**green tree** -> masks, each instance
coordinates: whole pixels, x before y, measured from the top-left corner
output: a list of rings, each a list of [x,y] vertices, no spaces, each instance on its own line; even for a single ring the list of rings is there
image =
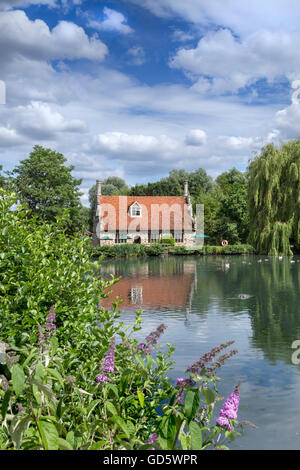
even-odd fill
[[[5,185],[5,178],[1,173],[1,172],[3,168],[1,164],[0,167],[0,187],[4,187]]]
[[[175,169],[170,171],[169,176],[161,179],[159,181],[142,185],[136,185],[130,189],[130,195],[149,196],[179,196],[183,195],[184,187],[184,182],[188,180],[189,186],[189,191],[193,199],[201,193],[205,194],[206,192],[211,190],[213,186],[213,182],[211,177],[207,175],[206,171],[201,168],[193,172],[188,172],[183,169]]]
[[[258,251],[273,254],[292,254],[290,244],[300,244],[300,206],[299,202],[300,186],[300,142],[298,139],[286,143],[277,148],[272,144],[265,146],[257,157],[249,164],[249,207],[250,229],[250,241]]]
[[[68,232],[71,233],[81,230],[85,223],[85,216],[83,207],[80,201],[81,194],[79,190],[81,179],[75,179],[71,173],[74,168],[73,166],[64,166],[67,160],[61,153],[36,145],[28,158],[22,161],[10,174],[14,177],[13,182],[19,201],[27,204],[30,216],[36,216],[39,220],[47,222],[55,222],[56,218],[61,215],[67,209],[69,214],[65,218]]]
[[[234,168],[231,170],[220,175],[216,180],[222,192],[221,203],[218,213],[218,217],[223,223],[228,225],[228,229],[225,229],[224,238],[226,233],[229,233],[226,236],[230,238],[231,243],[246,243],[248,237],[249,227],[248,204],[248,181],[247,174],[241,172]]]

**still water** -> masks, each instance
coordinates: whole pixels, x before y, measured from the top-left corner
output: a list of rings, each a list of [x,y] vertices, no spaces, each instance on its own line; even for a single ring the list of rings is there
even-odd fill
[[[300,258],[294,257],[295,263],[290,263],[290,259],[264,258],[240,256],[226,260],[222,257],[174,257],[127,260],[102,261],[102,276],[113,275],[122,279],[113,288],[106,305],[118,296],[123,299],[121,320],[128,326],[134,323],[134,311],[143,308],[143,329],[135,335],[140,341],[163,322],[168,328],[159,343],[175,343],[176,349],[173,358],[176,363],[169,376],[175,378],[184,376],[183,371],[203,354],[219,344],[232,340],[236,343],[231,347],[240,351],[219,370],[218,376],[222,379],[219,385],[220,396],[227,397],[241,378],[242,380],[239,419],[253,422],[259,429],[246,428],[246,434],[229,446],[233,449],[300,449],[300,365],[292,365],[292,343],[300,338],[300,305],[298,297],[300,284]]]

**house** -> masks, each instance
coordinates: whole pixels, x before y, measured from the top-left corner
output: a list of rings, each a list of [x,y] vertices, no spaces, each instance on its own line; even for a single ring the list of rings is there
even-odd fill
[[[175,245],[188,246],[192,246],[195,242],[196,226],[196,222],[193,216],[191,201],[188,186],[188,181],[184,183],[184,196],[106,196],[101,194],[101,181],[97,180],[96,185],[96,194],[97,198],[94,222],[94,245],[112,245],[122,243],[135,243],[147,245],[157,242],[164,238],[173,237],[175,241]]]

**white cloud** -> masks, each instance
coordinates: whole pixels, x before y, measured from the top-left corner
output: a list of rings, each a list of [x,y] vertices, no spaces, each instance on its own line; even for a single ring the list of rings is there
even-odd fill
[[[193,129],[195,130],[191,130],[186,136],[185,141],[186,145],[195,146],[200,146],[206,143],[207,139],[207,137],[205,131],[198,129]]]
[[[17,7],[23,7],[23,8],[27,7],[31,5],[46,5],[50,7],[54,7],[57,6],[57,0],[1,0],[0,6],[0,10],[6,10]]]
[[[172,37],[173,41],[178,42],[184,42],[195,39],[194,38],[194,35],[188,32],[183,31],[178,29],[175,29],[172,35]]]
[[[145,61],[145,53],[144,49],[140,46],[134,46],[127,51],[127,53],[130,58],[130,63],[134,64],[135,65],[142,65]]]
[[[182,68],[195,83],[194,88],[200,87],[201,92],[204,85],[204,91],[208,91],[209,83],[207,77],[210,77],[210,90],[215,93],[222,93],[227,91],[236,92],[247,85],[254,83],[257,79],[267,78],[270,82],[285,75],[289,79],[300,77],[300,32],[291,33],[259,31],[249,36],[242,41],[237,40],[228,29],[222,29],[216,32],[210,32],[199,41],[196,48],[180,48],[170,62],[170,66],[176,68]]]
[[[81,133],[87,131],[87,126],[82,120],[76,119],[67,121],[59,112],[53,110],[47,103],[33,102],[26,106],[20,106],[15,109],[12,120],[17,130],[23,134],[34,139],[39,139],[46,140],[53,139],[57,133],[63,132],[74,133]]]
[[[169,156],[171,152],[175,151],[178,145],[176,141],[165,135],[155,136],[139,134],[140,135],[130,135],[126,133],[118,132],[108,132],[106,133],[95,136],[92,143],[84,146],[85,150],[92,152],[99,152],[105,154],[109,154],[112,158],[121,159],[125,157],[133,160],[137,160],[141,158],[149,158],[153,159],[153,152],[158,153],[159,151],[163,158]]]
[[[255,139],[251,137],[229,136],[219,136],[218,138],[218,142],[221,146],[223,149],[238,150],[248,150],[253,148],[257,145],[256,144],[260,145],[259,139]]]
[[[282,29],[290,31],[296,31],[299,29],[300,15],[300,4],[298,0],[262,0],[226,0],[226,6],[223,0],[146,0],[129,0],[133,3],[146,8],[151,11],[156,15],[162,17],[179,17],[191,23],[206,27],[210,24],[229,27],[241,36],[246,36],[261,29],[267,29],[275,32]]]
[[[81,59],[81,58],[99,61],[103,60],[108,51],[106,45],[96,36],[89,38],[81,27],[71,22],[62,21],[50,31],[49,27],[44,21],[40,20],[31,21],[27,16],[24,11],[18,10],[0,13],[0,57],[3,61],[5,58],[11,60],[12,55],[16,54],[36,60],[59,59]]]
[[[116,31],[123,34],[128,34],[133,32],[133,29],[127,24],[127,20],[123,14],[117,11],[111,9],[105,6],[103,10],[104,15],[104,19],[101,21],[97,21],[90,19],[88,23],[88,26],[101,31]]]
[[[18,135],[14,129],[10,129],[5,127],[0,127],[0,147],[9,147],[19,145],[22,143],[22,138]]]

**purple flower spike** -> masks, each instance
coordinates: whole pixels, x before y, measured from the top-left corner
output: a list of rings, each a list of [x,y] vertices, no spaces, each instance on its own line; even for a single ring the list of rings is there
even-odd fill
[[[55,318],[56,320],[55,313],[55,308],[56,307],[52,306],[49,311],[49,313],[46,318],[46,322],[45,327],[48,331],[48,333],[46,336],[48,339],[56,329]]]
[[[112,380],[110,378],[105,375],[105,373],[114,373],[115,365],[114,366],[115,358],[115,340],[114,338],[111,342],[110,348],[109,348],[103,361],[100,365],[100,374],[96,379],[97,382],[104,383],[109,382]]]
[[[138,349],[146,354],[152,354],[152,346],[156,345],[157,342],[159,338],[163,333],[167,326],[163,324],[162,324],[158,326],[156,330],[152,332],[145,338],[146,342],[146,344],[144,343],[140,343],[137,347]]]
[[[150,435],[147,441],[147,443],[149,443],[153,444],[155,440],[156,441],[158,438],[158,437],[157,433],[154,433]]]
[[[104,375],[100,375],[96,378],[96,382],[107,383],[105,382],[110,382],[111,380],[111,379]]]
[[[240,383],[235,387],[235,388],[231,395],[228,397],[223,406],[220,412],[219,418],[217,419],[216,424],[220,426],[224,427],[231,431],[232,427],[229,420],[232,419],[237,419],[239,405],[240,395],[239,389]]]

